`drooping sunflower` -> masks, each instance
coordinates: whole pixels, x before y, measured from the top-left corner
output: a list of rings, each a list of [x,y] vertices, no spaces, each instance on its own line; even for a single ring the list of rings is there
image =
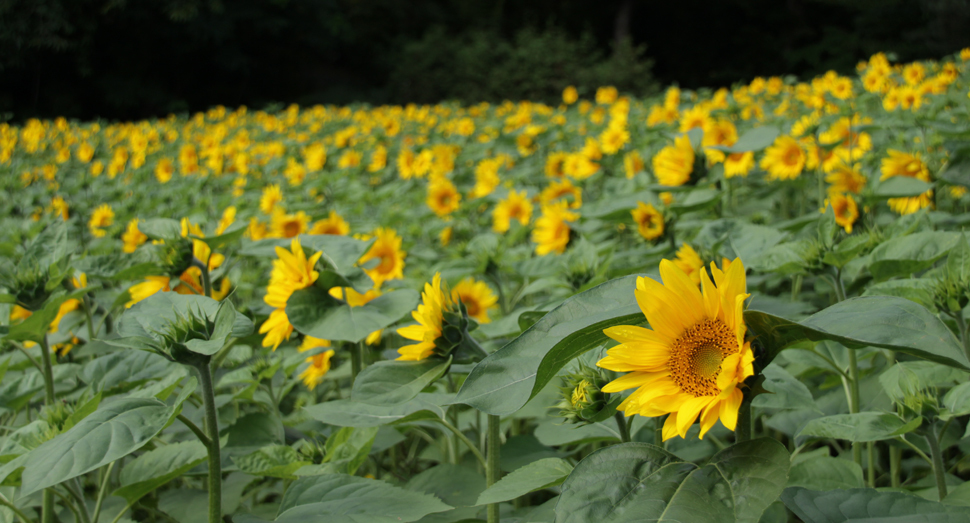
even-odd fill
[[[777,137],[774,143],[765,150],[765,154],[760,163],[761,168],[767,171],[771,180],[788,179],[795,179],[800,175],[805,166],[806,160],[806,152],[794,138],[786,135]]]
[[[261,345],[267,347],[272,346],[273,351],[284,341],[288,339],[293,330],[293,326],[289,322],[285,311],[286,303],[293,292],[311,286],[319,276],[319,272],[314,269],[316,262],[323,253],[319,252],[307,258],[298,238],[293,238],[290,251],[280,247],[275,248],[278,258],[273,261],[273,267],[264,302],[275,309],[260,328],[259,333],[266,334]]]
[[[488,323],[491,321],[488,315],[490,310],[495,308],[498,300],[496,296],[485,282],[479,281],[468,276],[453,287],[451,293],[452,300],[456,302],[460,300],[465,305],[468,316],[474,318],[480,323]]]
[[[374,232],[375,242],[371,247],[359,260],[359,265],[364,265],[373,258],[379,260],[378,266],[363,269],[366,274],[373,280],[375,288],[379,288],[385,282],[403,277],[404,259],[407,253],[401,249],[402,240],[392,228],[377,228]]]
[[[694,150],[691,145],[689,137],[685,134],[675,139],[674,145],[665,147],[654,156],[652,161],[654,173],[659,184],[666,186],[681,186],[688,182],[693,171],[695,156]]]
[[[543,204],[548,204],[563,198],[568,199],[571,209],[579,209],[582,205],[582,189],[576,186],[568,179],[554,180],[545,188],[541,192],[539,196],[539,201]]]
[[[579,220],[579,215],[569,210],[568,204],[563,201],[542,206],[542,216],[537,219],[532,235],[532,241],[536,244],[535,253],[541,256],[554,252],[560,254],[564,252],[569,242],[571,234],[571,229],[568,222]]]
[[[662,260],[659,266],[663,284],[649,278],[638,277],[635,293],[638,304],[652,328],[648,329],[635,326],[617,326],[606,329],[604,333],[621,344],[608,350],[608,355],[597,363],[599,367],[626,374],[606,385],[602,391],[613,393],[636,388],[617,408],[628,416],[636,414],[653,417],[669,414],[663,428],[663,440],[679,435],[685,437],[690,426],[699,418],[701,439],[719,419],[726,428],[734,431],[743,394],[739,385],[753,373],[753,352],[745,339],[746,328],[743,317],[744,302],[747,297],[744,268],[740,260],[736,258],[724,272],[711,264],[714,281],[703,271],[700,290],[673,262]]]
[[[638,202],[638,207],[631,211],[632,216],[637,225],[639,234],[646,240],[654,240],[662,236],[664,232],[664,221],[663,214],[651,204],[647,204],[643,202]]]
[[[397,333],[407,339],[418,342],[398,349],[400,355],[397,359],[403,361],[418,361],[426,359],[434,353],[435,347],[435,340],[441,336],[442,330],[443,315],[445,311],[453,308],[453,304],[447,291],[442,289],[440,273],[435,273],[431,283],[426,282],[422,294],[422,301],[411,315],[419,324],[398,328]]]
[[[526,196],[525,191],[513,191],[509,192],[508,196],[497,204],[493,212],[493,231],[500,233],[508,232],[512,220],[516,220],[523,226],[527,225],[531,219],[533,210],[533,206]]]

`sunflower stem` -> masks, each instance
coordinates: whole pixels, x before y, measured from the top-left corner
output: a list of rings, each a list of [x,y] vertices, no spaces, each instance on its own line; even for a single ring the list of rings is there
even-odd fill
[[[362,371],[363,361],[363,341],[356,343],[351,349],[352,378],[354,382],[358,374]]]
[[[116,462],[111,462],[103,471],[103,475],[96,502],[93,514],[91,518],[92,523],[98,523],[100,516],[107,489],[113,468]]]
[[[874,442],[867,442],[867,460],[868,472],[867,479],[869,488],[875,488],[876,484],[875,465],[875,459]]]
[[[753,397],[748,394],[744,394],[742,402],[739,408],[735,432],[736,443],[744,442],[750,440],[753,432],[752,403]]]
[[[501,442],[500,417],[495,415],[488,415],[487,422],[487,450],[486,479],[487,487],[491,487],[499,480],[500,472],[500,450]],[[487,505],[487,523],[498,523],[500,519],[498,502]]]
[[[41,338],[41,352],[43,371],[43,375],[45,391],[45,405],[52,406],[55,402],[54,382],[52,368],[52,361],[50,355],[50,350],[46,333]]]
[[[901,469],[902,449],[894,446],[889,446],[890,458],[890,476],[891,486],[894,488],[898,488],[901,484]]]
[[[942,455],[942,451],[939,442],[939,438],[935,422],[930,422],[925,437],[930,448],[933,468],[940,502],[944,500],[948,494],[945,479],[945,470]]]
[[[208,362],[196,366],[200,378],[205,414],[205,421],[204,428],[207,433],[208,441],[207,449],[208,453],[208,519],[209,523],[218,523],[222,520],[221,491],[221,452],[219,439],[218,418],[214,398],[214,391],[210,366]]]
[[[970,336],[968,336],[968,326],[963,316],[962,310],[956,312],[953,316],[958,326],[960,334],[960,338],[963,345],[964,350],[966,354],[970,355]]]
[[[851,349],[848,350],[849,366],[849,406],[850,414],[855,414],[859,412],[860,402],[859,375],[857,357],[855,351]],[[861,443],[853,441],[852,446],[853,461],[861,467],[862,465],[862,450]]]
[[[24,523],[31,523],[34,521],[30,518],[5,497],[0,493],[0,505],[3,505],[7,507]]]
[[[193,259],[193,264],[200,269],[202,279],[204,294],[207,297],[212,297],[212,290],[210,277],[208,269],[208,262],[204,263],[197,260]]]
[[[663,427],[666,417],[667,416],[659,416],[654,418],[655,425],[654,430],[654,444],[659,447],[663,448],[664,444],[663,439]]]
[[[630,432],[629,428],[627,424],[627,420],[622,412],[618,411],[615,415],[615,417],[619,430],[621,443],[626,443],[631,441],[630,436]]]

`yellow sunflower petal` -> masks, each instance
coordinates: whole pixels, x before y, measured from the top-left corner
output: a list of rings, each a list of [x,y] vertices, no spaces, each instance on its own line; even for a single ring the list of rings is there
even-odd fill
[[[743,392],[739,389],[735,388],[728,398],[720,402],[719,413],[719,417],[723,425],[730,430],[735,430],[737,422],[739,408],[743,398]]]
[[[662,431],[662,438],[664,442],[678,435],[677,424],[677,419],[678,417],[677,412],[672,412],[667,418],[664,424]]]
[[[665,376],[663,373],[631,372],[612,381],[604,386],[602,390],[609,393],[623,391],[635,387],[640,387],[647,384],[652,383]]]
[[[686,437],[687,432],[700,413],[714,398],[707,396],[701,396],[688,399],[680,408],[677,415],[678,419],[677,424],[677,429],[679,434],[682,438]]]

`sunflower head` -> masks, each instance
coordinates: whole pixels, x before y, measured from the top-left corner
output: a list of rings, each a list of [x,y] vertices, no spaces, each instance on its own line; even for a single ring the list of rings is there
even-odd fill
[[[634,296],[652,329],[630,326],[617,326],[606,329],[604,333],[621,344],[608,350],[607,356],[596,363],[599,367],[625,374],[603,387],[604,392],[612,393],[635,388],[617,408],[629,416],[635,414],[651,417],[669,414],[662,431],[665,440],[677,435],[685,437],[690,426],[700,418],[700,438],[719,420],[730,430],[734,429],[743,395],[741,388],[744,381],[754,374],[754,356],[749,342],[745,340],[746,330],[743,315],[744,300],[751,295],[746,293],[745,269],[740,259],[734,259],[724,271],[711,264],[712,281],[706,270],[700,272],[700,288],[673,262],[664,259],[659,265],[663,284],[649,278],[638,278]]]
[[[447,287],[442,287],[440,274],[436,273],[431,282],[425,284],[421,302],[411,315],[418,323],[397,329],[397,333],[407,339],[418,342],[398,349],[399,355],[398,360],[407,361],[419,361],[433,356],[444,358],[451,356],[457,362],[467,362],[479,359],[486,354],[469,333],[477,327],[477,323],[469,321],[468,309],[462,301],[453,299]]]
[[[562,378],[562,385],[559,389],[561,400],[554,408],[559,408],[559,415],[569,423],[588,424],[599,422],[613,415],[619,402],[619,397],[610,404],[609,394],[603,392],[602,388],[610,381],[605,372],[597,368],[580,363],[579,370],[567,375]]]

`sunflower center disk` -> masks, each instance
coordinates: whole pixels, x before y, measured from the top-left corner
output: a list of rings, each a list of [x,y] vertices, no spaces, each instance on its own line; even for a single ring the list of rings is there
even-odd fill
[[[673,343],[669,365],[671,378],[683,391],[696,397],[718,395],[720,391],[716,384],[723,359],[734,353],[738,350],[736,338],[733,332],[718,318],[702,321],[689,328]]]

